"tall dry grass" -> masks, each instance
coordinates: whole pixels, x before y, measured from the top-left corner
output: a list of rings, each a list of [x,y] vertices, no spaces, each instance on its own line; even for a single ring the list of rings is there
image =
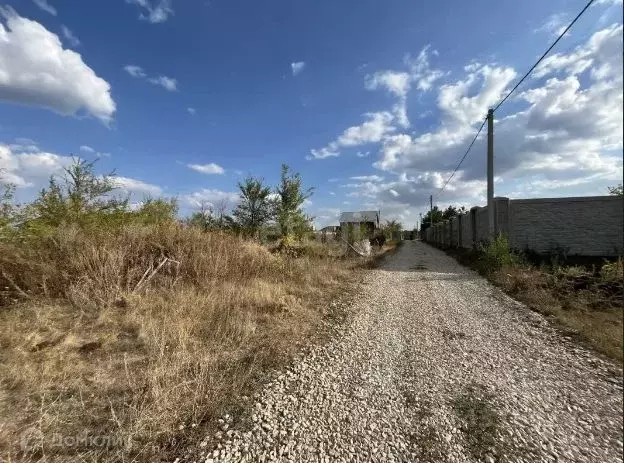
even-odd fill
[[[0,287],[3,291],[0,318],[0,458],[9,461],[158,461],[175,455],[186,441],[203,437],[220,414],[240,408],[241,397],[251,392],[266,368],[279,365],[315,330],[323,316],[323,303],[345,290],[355,279],[354,265],[318,248],[294,258],[272,253],[258,244],[222,232],[208,233],[171,223],[155,226],[132,225],[106,231],[63,227],[47,238],[0,243]]]

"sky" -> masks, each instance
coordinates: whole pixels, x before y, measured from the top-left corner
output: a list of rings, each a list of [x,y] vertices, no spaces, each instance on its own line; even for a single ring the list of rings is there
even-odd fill
[[[227,202],[231,209],[238,202],[237,183],[250,174],[259,177],[276,186],[282,162],[291,166],[315,192],[304,207],[318,226],[336,224],[340,211],[381,210],[382,219],[397,219],[412,228],[429,206],[429,195],[437,206],[486,204],[486,151],[484,131],[451,181],[442,190],[490,108],[499,102],[585,5],[585,0],[418,1],[412,0],[257,0],[18,0],[0,4],[0,182],[15,184],[20,202],[34,198],[51,176],[59,176],[74,156],[95,161],[99,174],[116,170],[116,186],[136,204],[148,197],[176,197],[183,215],[210,204]],[[495,195],[516,198],[605,195],[608,187],[623,182],[622,0],[596,0],[545,60],[495,114],[494,141]]]

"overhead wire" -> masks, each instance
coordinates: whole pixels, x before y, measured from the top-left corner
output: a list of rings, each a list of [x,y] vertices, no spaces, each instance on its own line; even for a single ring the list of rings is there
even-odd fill
[[[589,0],[582,10],[578,13],[565,29],[561,32],[557,38],[509,92],[493,109],[494,112],[499,109],[502,104],[507,100],[522,83],[535,69],[544,59],[548,54],[565,35],[576,22],[594,2],[596,0]],[[439,193],[443,192],[460,167],[472,148],[487,121],[487,116],[486,116],[472,141],[453,172],[446,181],[440,190]]]

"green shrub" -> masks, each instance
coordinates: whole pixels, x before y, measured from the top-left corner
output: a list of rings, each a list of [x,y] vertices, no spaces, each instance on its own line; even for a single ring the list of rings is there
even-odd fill
[[[481,269],[487,273],[492,273],[504,267],[515,265],[518,261],[517,257],[512,251],[508,240],[506,236],[500,233],[494,240],[484,243],[479,246],[480,255],[479,260]]]

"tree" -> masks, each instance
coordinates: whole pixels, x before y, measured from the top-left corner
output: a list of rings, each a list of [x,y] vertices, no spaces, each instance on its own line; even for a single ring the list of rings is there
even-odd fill
[[[624,189],[623,184],[619,184],[619,185],[612,187],[608,187],[608,190],[610,195],[619,196],[624,196]]]
[[[454,206],[450,205],[444,211],[442,214],[442,220],[449,220],[453,217],[463,214],[467,212],[466,207],[462,206],[458,208]]]
[[[64,223],[75,223],[84,224],[88,221],[102,219],[106,216],[112,217],[119,213],[127,212],[128,199],[118,199],[110,194],[116,189],[114,181],[115,176],[114,172],[101,176],[95,174],[94,169],[95,161],[89,162],[74,157],[72,164],[64,169],[65,173],[60,182],[54,177],[50,178],[48,188],[42,189],[38,198],[28,207],[29,222],[30,226],[56,227]]]
[[[402,224],[396,220],[388,220],[383,228],[383,233],[387,239],[398,239],[399,235],[403,228]]]
[[[11,226],[15,219],[16,211],[16,207],[14,203],[15,186],[11,184],[0,184],[0,239],[5,231],[10,230]]]
[[[234,219],[226,214],[229,206],[229,203],[227,199],[222,199],[214,202],[202,201],[200,204],[200,210],[193,213],[187,221],[190,225],[198,227],[205,231],[213,229],[220,229],[233,228]]]
[[[140,222],[144,224],[153,224],[169,222],[173,222],[176,218],[178,210],[178,205],[176,199],[150,198],[149,197],[144,200],[139,209],[135,211],[133,215]]]
[[[301,226],[309,222],[301,208],[303,204],[313,193],[313,188],[304,189],[302,185],[302,180],[299,173],[290,174],[288,165],[282,163],[281,170],[281,179],[280,184],[276,190],[278,196],[276,206],[275,216],[283,239],[294,234],[296,226],[301,232]]]
[[[421,230],[424,230],[428,228],[433,224],[440,223],[443,219],[443,213],[439,210],[438,206],[434,206],[431,210],[427,211],[427,212],[423,218],[421,226]]]
[[[273,204],[269,197],[271,192],[270,187],[264,185],[263,179],[251,177],[245,179],[242,183],[238,182],[238,187],[240,191],[241,199],[233,214],[243,231],[254,237],[258,235],[259,228],[269,221],[273,215]]]

